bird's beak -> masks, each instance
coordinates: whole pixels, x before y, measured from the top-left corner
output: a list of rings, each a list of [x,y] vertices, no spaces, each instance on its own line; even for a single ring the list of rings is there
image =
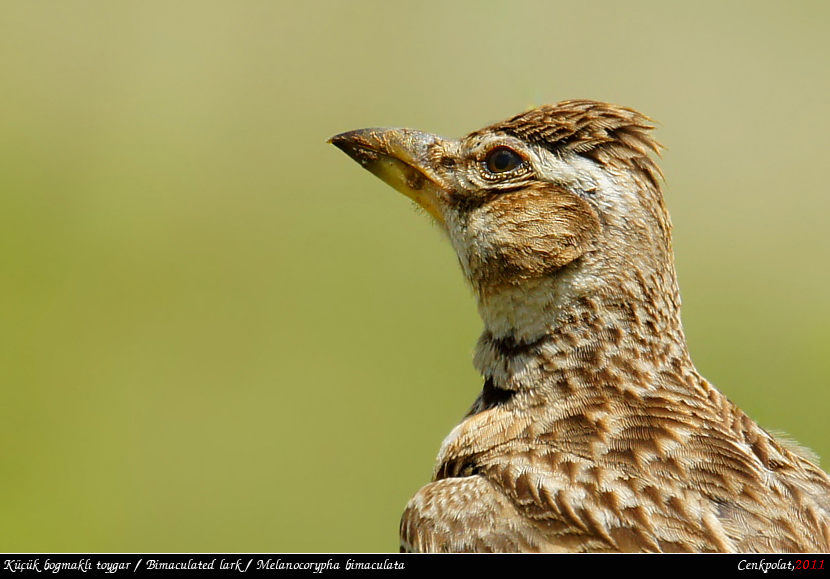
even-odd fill
[[[430,153],[431,148],[443,139],[437,136],[410,129],[393,129],[371,128],[352,131],[334,136],[328,141],[339,148],[368,170],[398,191],[409,197],[424,209],[444,227],[445,223],[442,210],[447,196],[445,187],[433,168],[433,162]]]

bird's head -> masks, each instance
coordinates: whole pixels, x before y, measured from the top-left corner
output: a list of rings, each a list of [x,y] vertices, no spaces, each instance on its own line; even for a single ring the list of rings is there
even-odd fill
[[[668,268],[673,278],[669,220],[660,189],[661,172],[649,155],[659,149],[648,133],[653,127],[649,119],[630,109],[593,101],[568,101],[544,106],[453,140],[409,129],[364,129],[337,135],[330,141],[367,169],[424,208],[448,234],[465,273],[477,295],[482,314],[489,328],[496,318],[508,326],[524,326],[532,335],[533,331],[511,304],[519,300],[530,309],[536,292],[543,308],[631,281],[633,272],[646,281],[658,270]],[[491,328],[500,334],[511,328]]]

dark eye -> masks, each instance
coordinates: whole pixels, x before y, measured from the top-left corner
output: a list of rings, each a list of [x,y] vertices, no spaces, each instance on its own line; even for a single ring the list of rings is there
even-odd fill
[[[498,147],[489,152],[485,159],[485,163],[488,170],[493,173],[502,173],[510,171],[523,164],[523,158],[513,150],[506,147]]]

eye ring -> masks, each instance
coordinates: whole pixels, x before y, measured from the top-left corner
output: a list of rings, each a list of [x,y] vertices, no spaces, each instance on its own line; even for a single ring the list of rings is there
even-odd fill
[[[520,166],[524,163],[523,157],[509,147],[504,146],[500,146],[491,150],[486,156],[484,160],[484,165],[490,173],[496,174],[500,174],[512,171]]]

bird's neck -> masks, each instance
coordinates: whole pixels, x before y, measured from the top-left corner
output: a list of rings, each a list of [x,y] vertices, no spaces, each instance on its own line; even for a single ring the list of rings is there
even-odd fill
[[[684,375],[697,376],[689,357],[680,321],[679,296],[673,268],[652,275],[632,270],[618,272],[610,285],[607,277],[586,275],[583,268],[574,267],[572,271],[565,270],[553,277],[524,283],[519,287],[507,288],[479,300],[479,309],[486,326],[476,348],[475,364],[491,391],[510,392],[544,390],[550,393],[577,391],[585,387],[653,388],[667,383],[660,373],[676,375],[681,383]]]

